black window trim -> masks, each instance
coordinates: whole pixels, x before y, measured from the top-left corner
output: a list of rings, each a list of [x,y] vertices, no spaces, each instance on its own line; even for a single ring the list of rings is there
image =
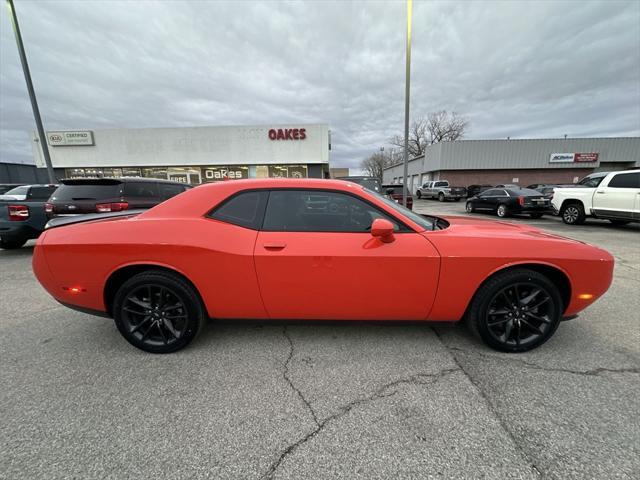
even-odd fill
[[[264,230],[263,226],[270,197],[271,191],[312,191],[336,193],[347,195],[355,198],[367,204],[379,212],[397,222],[400,228],[393,234],[415,233],[419,233],[394,214],[382,209],[365,198],[355,194],[355,193],[337,189],[293,187],[264,187],[241,190],[229,196],[216,205],[204,215],[205,218],[221,222],[256,231],[280,232],[285,233],[353,233],[370,234],[369,231],[358,232],[332,231],[328,231],[288,230],[284,231],[276,230]],[[216,211],[237,196],[244,193],[257,191],[258,192],[266,191],[268,194],[265,203],[259,216],[259,228],[254,228],[218,218],[213,217]]]

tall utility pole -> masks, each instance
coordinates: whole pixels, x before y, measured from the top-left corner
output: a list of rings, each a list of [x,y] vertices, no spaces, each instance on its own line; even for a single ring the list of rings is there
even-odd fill
[[[47,170],[50,184],[56,183],[55,177],[49,153],[48,146],[33,86],[30,72],[26,56],[13,0],[6,0],[18,48],[20,58],[35,120],[39,138],[39,142],[41,146]]]
[[[406,65],[405,88],[405,118],[404,141],[404,158],[403,181],[403,205],[407,207],[408,185],[408,148],[410,96],[410,78],[411,56],[411,37],[412,15],[412,0],[407,0],[407,20],[406,43]]]

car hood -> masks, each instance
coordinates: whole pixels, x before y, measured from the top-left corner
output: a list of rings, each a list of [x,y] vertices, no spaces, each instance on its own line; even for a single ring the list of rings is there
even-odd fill
[[[523,224],[519,224],[505,221],[487,220],[475,218],[456,216],[446,216],[442,218],[448,222],[449,226],[447,230],[459,236],[502,238],[533,238],[555,240],[566,242],[587,244],[584,242],[545,231],[538,228]]]

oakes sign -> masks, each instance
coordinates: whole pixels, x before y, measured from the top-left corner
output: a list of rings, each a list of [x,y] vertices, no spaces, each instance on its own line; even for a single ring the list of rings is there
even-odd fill
[[[270,129],[268,132],[268,136],[270,140],[302,140],[306,139],[306,128],[293,128],[291,129]]]
[[[53,147],[56,146],[89,146],[94,145],[93,131],[59,131],[57,132],[47,132],[47,140],[49,145]]]
[[[590,152],[592,153],[554,153],[550,154],[549,163],[563,163],[586,162],[598,162],[599,153]]]

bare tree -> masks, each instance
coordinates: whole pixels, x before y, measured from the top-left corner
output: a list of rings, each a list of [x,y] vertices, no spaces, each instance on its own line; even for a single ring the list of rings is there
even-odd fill
[[[383,152],[377,152],[362,160],[361,165],[361,169],[369,176],[377,178],[382,182],[384,168],[385,168],[391,164],[391,157]]]
[[[427,118],[422,117],[414,120],[410,127],[409,133],[408,152],[410,157],[415,157],[424,154],[427,145],[445,141],[454,141],[463,137],[466,132],[469,123],[466,117],[460,115],[453,111],[450,115],[446,110],[429,113]],[[404,149],[404,135],[395,135],[388,140],[392,144]]]

